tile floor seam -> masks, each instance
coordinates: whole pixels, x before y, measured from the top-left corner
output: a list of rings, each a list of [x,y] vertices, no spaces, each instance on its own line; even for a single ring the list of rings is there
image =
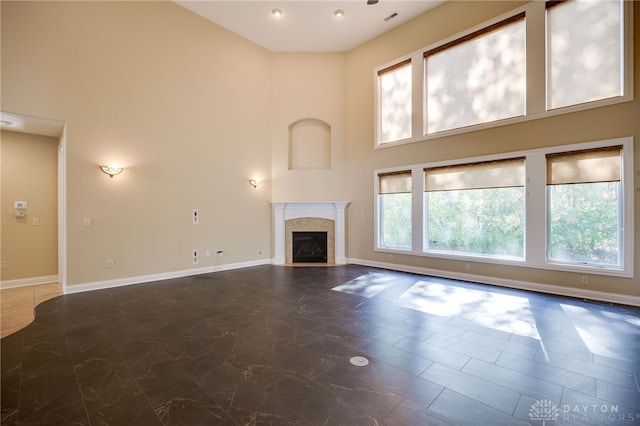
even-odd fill
[[[66,331],[65,329],[64,335],[65,341],[71,362],[77,387],[80,394],[83,408],[88,422],[90,423],[90,419],[89,412],[88,408],[86,404],[86,398],[84,395],[77,372],[75,363],[73,361],[73,355],[71,351]]]

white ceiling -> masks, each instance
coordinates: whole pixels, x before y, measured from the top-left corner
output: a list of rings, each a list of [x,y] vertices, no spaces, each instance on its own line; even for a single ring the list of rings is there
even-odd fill
[[[445,0],[412,1],[394,0],[379,0],[378,4],[368,5],[366,0],[319,1],[306,0],[173,0],[178,4],[207,19],[237,34],[272,51],[309,52],[341,52],[348,51],[372,39],[444,2]],[[339,18],[333,15],[338,8],[344,10],[344,16]],[[277,19],[272,13],[272,9],[281,9],[282,15]],[[398,15],[385,21],[385,19],[395,13]]]

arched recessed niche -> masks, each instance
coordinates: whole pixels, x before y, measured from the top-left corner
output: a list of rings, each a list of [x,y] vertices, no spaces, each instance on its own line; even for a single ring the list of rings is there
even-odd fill
[[[321,120],[313,118],[306,118],[295,122],[289,125],[289,160],[288,165],[290,170],[331,169],[331,126],[327,123]]]

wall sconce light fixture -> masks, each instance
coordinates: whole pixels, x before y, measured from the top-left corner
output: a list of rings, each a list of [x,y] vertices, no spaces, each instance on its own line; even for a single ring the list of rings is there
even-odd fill
[[[256,188],[261,185],[262,181],[258,179],[250,179],[249,181],[250,185],[251,185],[255,188]]]
[[[122,167],[110,166],[99,166],[101,171],[108,175],[112,178],[116,175],[121,173],[124,169]]]

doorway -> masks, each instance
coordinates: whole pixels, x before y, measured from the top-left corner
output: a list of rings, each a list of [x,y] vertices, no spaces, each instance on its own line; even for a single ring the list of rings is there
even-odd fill
[[[29,317],[33,315],[33,307],[44,300],[64,293],[66,286],[66,140],[65,122],[33,117],[17,113],[0,112],[0,122],[3,138],[3,165],[2,172],[3,190],[2,241],[3,245],[0,274],[0,286],[2,293],[3,316],[10,314],[12,319],[18,319],[25,311]],[[31,257],[25,255],[31,247],[37,247],[40,251]],[[9,313],[15,309],[15,314]]]

